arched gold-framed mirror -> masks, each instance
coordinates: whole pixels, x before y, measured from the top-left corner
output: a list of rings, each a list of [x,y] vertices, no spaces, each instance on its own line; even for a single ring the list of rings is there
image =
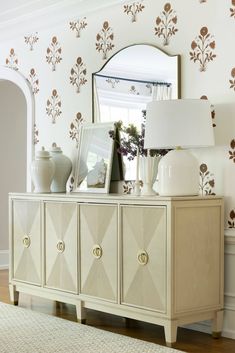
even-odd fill
[[[98,72],[93,73],[92,78],[93,100],[92,98],[93,110],[93,122],[98,122],[123,121],[124,125],[134,124],[140,130],[143,121],[147,103],[153,100],[170,99],[176,99],[181,97],[180,62],[180,55],[170,55],[157,47],[149,44],[135,44],[124,48],[113,55],[103,66]],[[132,179],[132,174],[127,172],[127,179]]]

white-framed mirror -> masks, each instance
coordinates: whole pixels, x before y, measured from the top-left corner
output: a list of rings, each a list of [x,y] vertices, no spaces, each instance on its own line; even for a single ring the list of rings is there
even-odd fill
[[[123,121],[123,125],[133,124],[140,130],[144,117],[144,113],[147,103],[153,100],[170,99],[175,99],[180,98],[180,55],[169,55],[155,46],[146,44],[135,44],[127,47],[121,50],[111,57],[100,70],[92,75],[93,91],[93,122],[98,122]],[[124,159],[126,166],[126,180],[134,179],[134,163]]]

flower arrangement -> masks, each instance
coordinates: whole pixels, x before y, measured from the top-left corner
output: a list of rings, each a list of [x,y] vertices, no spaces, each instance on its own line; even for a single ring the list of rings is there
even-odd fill
[[[147,156],[147,151],[144,147],[145,126],[146,120],[146,112],[144,109],[143,114],[143,121],[141,125],[141,131],[138,131],[137,127],[133,124],[129,124],[128,126],[124,126],[123,122],[121,120],[115,123],[116,128],[120,133],[120,139],[116,139],[115,135],[113,130],[109,132],[111,138],[116,140],[118,146],[117,150],[121,155],[126,157],[129,161],[133,160],[137,155],[137,151],[139,148],[139,156]],[[153,156],[165,155],[169,150],[163,149],[158,149],[156,150],[150,150],[150,155]]]

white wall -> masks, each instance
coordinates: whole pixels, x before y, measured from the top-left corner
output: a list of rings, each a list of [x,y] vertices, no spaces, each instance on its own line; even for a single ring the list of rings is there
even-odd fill
[[[26,104],[24,96],[21,90],[14,84],[5,80],[0,80],[0,162],[0,215],[0,268],[5,267],[8,263],[8,192],[13,191],[21,192],[26,191],[26,147],[27,143],[26,128]]]

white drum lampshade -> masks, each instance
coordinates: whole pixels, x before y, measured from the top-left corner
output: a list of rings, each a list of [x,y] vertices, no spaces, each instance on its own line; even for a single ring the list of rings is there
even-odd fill
[[[177,196],[198,195],[199,191],[199,164],[196,158],[186,149],[191,148],[214,146],[214,137],[211,116],[210,104],[208,100],[194,99],[180,99],[178,100],[164,100],[151,102],[147,105],[146,114],[146,122],[144,147],[147,149],[173,149],[164,156],[161,160],[158,167],[159,189],[159,195],[164,196]]]

